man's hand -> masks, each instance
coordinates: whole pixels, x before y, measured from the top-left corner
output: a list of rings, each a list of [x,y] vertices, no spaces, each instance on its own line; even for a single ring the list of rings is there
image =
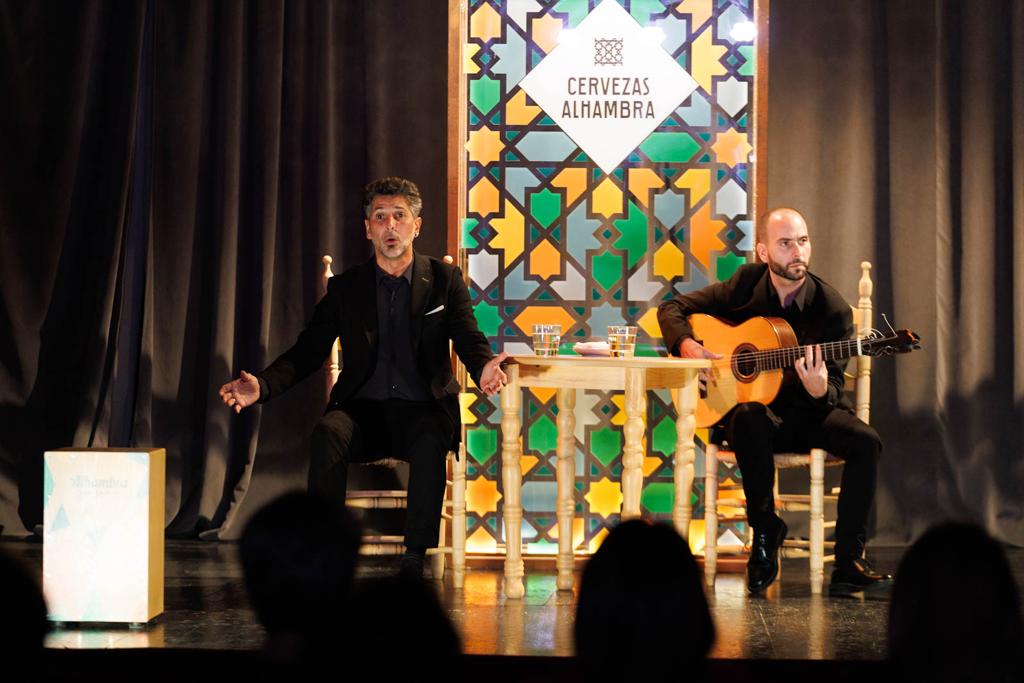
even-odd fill
[[[707,349],[695,340],[688,337],[681,341],[678,349],[680,357],[684,358],[717,360],[722,358],[722,356]],[[709,382],[713,385],[717,385],[718,369],[714,367],[700,369],[698,374],[699,382],[699,389],[702,397],[706,397],[707,393],[707,386]]]
[[[828,374],[820,345],[806,347],[804,357],[797,359],[794,365],[797,373],[806,391],[814,398],[820,398],[827,393],[828,385]]]
[[[488,396],[492,396],[499,392],[507,381],[507,377],[500,367],[500,363],[506,359],[508,354],[503,351],[488,362],[481,373],[480,382],[480,389]]]
[[[233,408],[236,413],[240,413],[242,409],[256,403],[260,397],[260,386],[257,378],[243,370],[239,378],[224,385],[219,389],[219,394],[226,405]]]

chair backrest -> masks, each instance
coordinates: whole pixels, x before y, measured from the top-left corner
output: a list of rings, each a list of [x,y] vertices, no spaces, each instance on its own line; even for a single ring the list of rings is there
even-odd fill
[[[851,381],[855,399],[855,412],[858,418],[867,424],[870,419],[870,383],[872,358],[868,356],[856,356],[851,378],[849,368],[847,374],[847,388],[850,389]],[[862,337],[871,333],[873,312],[871,296],[873,292],[873,283],[870,276],[871,263],[863,260],[860,265],[861,275],[858,285],[858,302],[856,307],[852,307],[855,335]]]
[[[325,364],[325,379],[326,387],[325,398],[329,401],[330,394],[340,374],[340,367],[339,363],[340,355],[340,344],[338,339],[335,339],[331,351]],[[333,259],[330,255],[323,255],[322,260],[323,268],[321,276],[321,295],[325,295],[327,291],[327,284],[329,279],[334,276],[331,266]]]

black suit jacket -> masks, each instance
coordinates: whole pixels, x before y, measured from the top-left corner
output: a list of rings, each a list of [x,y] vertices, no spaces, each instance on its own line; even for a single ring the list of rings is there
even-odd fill
[[[298,337],[297,342],[257,376],[265,383],[266,391],[261,402],[276,397],[321,367],[327,358],[335,338],[339,338],[341,372],[331,394],[328,410],[334,409],[353,397],[361,385],[369,379],[377,362],[378,328],[375,259],[371,259],[328,280],[327,294],[316,305],[312,319]],[[493,356],[490,346],[476,324],[468,291],[459,268],[420,254],[414,254],[410,303],[410,345],[420,374],[435,399],[441,403],[456,425],[460,423],[458,396],[460,388],[454,376],[450,359],[449,340],[472,378],[478,383],[484,366]]]

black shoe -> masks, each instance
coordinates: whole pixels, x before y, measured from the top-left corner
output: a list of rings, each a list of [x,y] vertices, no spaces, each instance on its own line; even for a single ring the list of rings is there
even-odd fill
[[[867,559],[859,557],[837,559],[831,576],[830,587],[830,593],[841,594],[846,594],[858,592],[886,585],[892,582],[893,576],[875,570]]]
[[[779,569],[779,549],[786,536],[788,528],[783,520],[779,519],[777,528],[773,530],[755,530],[753,544],[747,566],[747,573],[748,589],[750,593],[757,594],[766,590],[777,577]]]
[[[410,552],[406,552],[402,557],[399,569],[399,577],[406,579],[422,580],[424,564],[425,555],[421,553]]]

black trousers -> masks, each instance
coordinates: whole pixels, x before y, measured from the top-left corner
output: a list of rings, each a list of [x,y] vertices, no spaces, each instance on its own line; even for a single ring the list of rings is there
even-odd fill
[[[441,509],[445,487],[446,471],[446,455],[454,442],[456,427],[447,413],[435,402],[414,402],[392,399],[386,401],[354,400],[326,413],[315,427],[311,441],[311,458],[308,487],[311,493],[335,500],[344,500],[347,483],[347,468],[350,463],[365,463],[387,458],[401,459],[410,463],[405,536],[406,546],[436,547],[438,539]]]
[[[725,434],[730,447],[736,455],[745,494],[749,524],[756,530],[777,528],[778,519],[775,514],[773,490],[775,473],[773,455],[777,452],[805,452],[812,448],[822,448],[842,458],[844,462],[837,514],[835,555],[837,559],[859,557],[864,549],[868,516],[875,495],[877,460],[882,449],[877,431],[845,410],[834,409],[824,415],[812,416],[803,411],[787,410],[785,406],[767,406],[757,403],[739,404],[726,419]]]

